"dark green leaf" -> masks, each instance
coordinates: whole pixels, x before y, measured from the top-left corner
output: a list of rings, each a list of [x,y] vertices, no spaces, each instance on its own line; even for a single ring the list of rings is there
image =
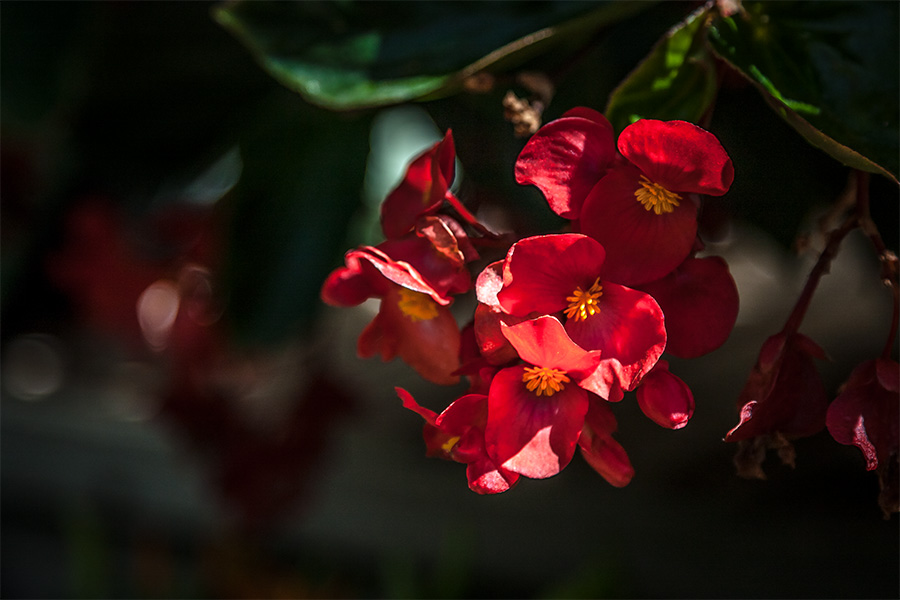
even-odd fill
[[[243,166],[241,179],[231,195],[230,229],[224,274],[230,324],[237,339],[246,344],[279,343],[310,325],[321,304],[319,292],[322,283],[345,249],[347,224],[359,206],[368,149],[369,119],[326,112],[306,105],[280,88],[274,100],[262,106],[254,127],[243,135],[240,143]]]
[[[655,46],[651,52],[631,74],[612,92],[605,114],[618,132],[627,125],[641,118],[698,122],[708,109],[715,97],[717,89],[715,62],[705,43],[705,25],[708,19],[708,10],[703,8],[690,15],[685,21],[668,32]]]
[[[900,171],[900,142],[898,136],[900,105],[900,37],[898,33],[899,4],[895,2],[767,2],[745,3],[743,12],[716,20],[709,29],[709,40],[714,51],[736,68],[756,86],[776,112],[812,144],[850,167],[885,175],[896,182]]]
[[[457,90],[466,77],[484,69],[501,65],[507,68],[552,43],[569,41],[573,35],[590,31],[644,9],[650,3],[565,1],[559,2],[270,2],[238,0],[215,11],[216,19],[239,38],[255,54],[262,65],[285,86],[303,95],[308,101],[332,109],[350,109],[391,104],[426,97],[435,97]]]

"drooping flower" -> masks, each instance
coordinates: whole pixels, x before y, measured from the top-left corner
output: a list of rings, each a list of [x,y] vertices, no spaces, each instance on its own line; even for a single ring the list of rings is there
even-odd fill
[[[455,264],[438,253],[427,239],[415,236],[397,240],[389,240],[376,247],[366,247],[348,252],[345,257],[345,265],[332,272],[323,284],[321,295],[324,302],[336,306],[355,306],[370,298],[381,298],[381,303],[378,314],[360,336],[357,347],[358,354],[364,358],[379,354],[385,362],[399,356],[427,380],[440,384],[452,384],[458,381],[460,337],[459,328],[447,306],[453,301],[449,294],[463,292],[469,288],[471,279],[463,265]]]
[[[697,231],[697,194],[720,196],[728,191],[734,176],[731,160],[714,135],[693,124],[681,121],[662,121],[643,119],[628,126],[619,135],[617,146],[624,160],[616,162],[591,190],[584,202],[579,219],[580,231],[602,243],[607,253],[606,275],[611,280],[627,285],[643,284],[665,276],[683,262],[693,247]]]
[[[898,462],[900,456],[900,366],[896,361],[883,358],[864,362],[855,368],[839,395],[827,409],[826,424],[831,435],[838,443],[857,446],[865,456],[867,470],[877,470],[881,489],[879,504],[887,517],[893,512],[900,512],[900,500],[898,496]]]
[[[541,190],[553,211],[567,219],[578,219],[585,199],[590,191],[611,166],[616,155],[613,127],[601,113],[585,107],[579,107],[567,111],[562,117],[543,126],[533,135],[520,153],[515,166],[516,181],[521,184],[533,184]]]
[[[740,422],[725,435],[725,442],[740,442],[735,461],[739,474],[746,477],[765,478],[761,466],[768,448],[776,449],[783,463],[794,466],[794,449],[789,440],[814,434],[824,429],[828,399],[812,358],[825,358],[825,352],[808,337],[796,332],[790,333],[781,332],[768,338],[763,345],[757,361],[739,398]]]
[[[666,344],[666,333],[662,311],[654,299],[648,294],[605,280],[605,248],[594,239],[579,234],[556,234],[526,238],[511,246],[504,263],[502,288],[497,294],[499,305],[510,315],[525,317],[535,313],[550,314],[561,312],[566,316],[565,329],[573,341],[584,349],[601,351],[603,357],[593,378],[596,393],[610,401],[621,400],[623,391],[633,390],[661,356]]]
[[[519,475],[497,465],[486,453],[484,432],[487,416],[487,396],[483,394],[468,394],[451,403],[440,415],[418,404],[409,392],[401,388],[394,388],[406,408],[420,415],[425,421],[423,428],[427,456],[437,457],[467,464],[467,476],[470,489],[480,494],[492,494],[506,491],[517,482]]]
[[[689,258],[669,274],[658,280],[638,286],[641,290],[651,295],[659,304],[665,315],[667,339],[666,352],[681,358],[696,358],[717,349],[728,339],[736,321],[739,308],[739,297],[737,288],[725,261],[721,257],[710,256],[702,258]]]

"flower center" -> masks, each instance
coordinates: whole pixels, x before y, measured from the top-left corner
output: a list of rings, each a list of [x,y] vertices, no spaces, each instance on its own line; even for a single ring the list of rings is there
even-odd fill
[[[570,382],[565,371],[542,367],[526,367],[522,379],[528,390],[533,392],[538,396],[545,395],[549,397],[555,393],[563,390],[564,384]]]
[[[410,290],[402,287],[399,290],[400,299],[398,305],[402,312],[411,320],[415,322],[417,321],[430,320],[438,316],[438,309],[436,304],[428,295]]]
[[[600,311],[598,301],[602,294],[602,285],[599,284],[599,276],[586,292],[579,285],[570,296],[565,299],[569,302],[569,306],[565,310],[565,315],[569,318],[573,318],[577,321],[584,320]]]
[[[640,182],[640,186],[634,193],[635,197],[644,207],[648,211],[652,210],[656,214],[671,213],[675,207],[680,205],[679,201],[683,198],[675,193],[670,191],[661,185],[650,181],[647,177],[642,175]]]
[[[442,450],[446,452],[451,452],[460,439],[460,436],[453,436],[446,440],[441,446]]]

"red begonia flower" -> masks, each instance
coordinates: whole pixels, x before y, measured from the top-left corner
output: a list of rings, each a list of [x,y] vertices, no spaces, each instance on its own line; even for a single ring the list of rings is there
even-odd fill
[[[663,278],[640,286],[641,290],[651,295],[660,306],[664,314],[667,337],[666,352],[681,358],[695,358],[715,350],[727,340],[737,319],[739,304],[738,290],[725,261],[719,257],[712,256],[703,258],[689,258],[671,273]]]
[[[783,462],[793,465],[793,449],[789,439],[809,436],[821,431],[825,426],[828,398],[812,358],[825,358],[824,351],[809,338],[799,333],[782,333],[771,336],[764,342],[757,361],[737,402],[741,407],[739,424],[726,434],[725,441],[744,443],[736,458],[740,475],[764,478],[760,465],[765,456],[766,447],[777,448]]]
[[[900,425],[897,414],[900,407],[900,366],[897,362],[886,359],[865,361],[854,370],[839,396],[832,402],[827,411],[826,422],[829,432],[837,442],[848,445],[856,445],[865,457],[868,470],[872,470],[898,453],[898,429]]]
[[[579,228],[581,232],[599,241],[607,251],[606,271],[608,279],[627,285],[636,285],[661,278],[673,270],[687,257],[694,245],[697,229],[697,205],[691,196],[681,197],[676,204],[665,204],[669,208],[658,213],[645,207],[635,196],[636,190],[642,189],[640,170],[629,164],[621,164],[612,169],[591,191],[583,206]]]
[[[685,382],[669,371],[667,361],[661,359],[641,382],[636,392],[638,404],[645,415],[660,426],[675,430],[683,428],[691,417],[694,411],[694,400],[692,392]]]
[[[607,250],[607,279],[627,285],[635,285],[661,278],[670,272],[686,258],[694,244],[697,228],[695,194],[722,195],[729,189],[734,175],[731,160],[714,135],[692,124],[681,121],[667,122],[645,119],[627,126],[618,137],[618,148],[625,161],[619,161],[590,193],[582,208],[579,225],[580,231],[600,241]]]
[[[541,190],[553,211],[566,219],[578,219],[584,201],[591,189],[605,173],[615,158],[614,132],[612,126],[603,115],[589,108],[580,107],[567,112],[560,118],[544,125],[532,136],[519,155],[515,167],[516,181],[521,184],[533,184]]]
[[[662,354],[666,344],[666,333],[662,311],[654,299],[647,294],[605,280],[604,248],[595,240],[581,234],[558,234],[526,238],[514,244],[508,253],[503,268],[503,286],[496,296],[502,308],[514,316],[525,316],[535,313],[551,314],[562,311],[567,316],[565,328],[572,340],[584,349],[602,351],[603,358],[591,379],[591,391],[610,401],[621,400],[623,390],[633,390]]]
[[[382,229],[386,237],[390,239],[402,237],[412,231],[417,221],[421,215],[434,212],[442,205],[449,187],[453,182],[455,170],[455,149],[451,131],[448,130],[444,138],[429,149],[421,154],[410,164],[402,181],[387,197],[381,207],[381,219]]]
[[[626,452],[622,446],[611,436],[617,429],[616,420],[608,404],[602,401],[591,401],[588,410],[579,443],[581,454],[588,464],[613,486],[618,487],[623,487],[629,483],[633,477],[634,471]]]
[[[391,285],[382,298],[378,314],[362,332],[357,342],[357,353],[362,359],[380,355],[383,361],[389,361],[398,356],[427,380],[442,385],[451,385],[460,381],[456,372],[459,368],[460,332],[456,320],[448,308],[439,304],[427,295],[396,285]]]
[[[545,478],[556,474],[570,462],[583,425],[588,405],[588,393],[581,383],[595,371],[601,357],[599,352],[585,351],[569,339],[556,317],[543,316],[513,325],[502,325],[504,334],[527,364],[501,369],[494,377],[489,390],[488,415],[485,437],[488,453],[502,467],[532,478]]]
[[[520,475],[497,466],[487,454],[484,442],[484,429],[487,417],[487,396],[482,394],[468,394],[451,403],[440,415],[419,405],[408,391],[401,388],[395,388],[405,407],[420,415],[426,421],[423,430],[427,455],[467,464],[467,475],[470,489],[480,494],[492,494],[506,491],[516,483]]]

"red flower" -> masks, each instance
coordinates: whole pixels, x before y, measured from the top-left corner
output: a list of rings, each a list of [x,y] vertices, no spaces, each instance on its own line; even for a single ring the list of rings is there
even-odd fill
[[[812,435],[824,429],[828,399],[812,358],[825,358],[824,351],[809,338],[799,333],[781,333],[769,337],[763,345],[756,364],[739,398],[741,409],[739,424],[726,434],[725,442],[743,442],[735,460],[740,474],[749,477],[765,478],[760,466],[764,459],[766,447],[777,448],[783,463],[793,466],[794,454],[790,439]]]
[[[690,123],[679,121],[665,122],[645,119],[637,121],[624,129],[618,139],[618,149],[625,160],[617,162],[590,192],[580,213],[580,231],[603,243],[607,253],[607,278],[628,285],[635,285],[661,278],[670,272],[686,258],[693,247],[697,231],[695,194],[720,196],[728,191],[733,179],[733,167],[730,159],[716,138],[710,133]]]
[[[405,407],[420,415],[425,421],[423,432],[428,456],[434,456],[467,464],[467,475],[470,489],[481,494],[491,494],[506,491],[517,482],[519,475],[497,465],[486,453],[484,439],[484,430],[487,417],[487,396],[480,394],[468,394],[456,400],[439,415],[429,409],[420,406],[408,392],[401,388],[395,388]]]
[[[413,236],[399,240],[389,240],[376,247],[366,247],[348,252],[345,258],[346,266],[333,271],[322,286],[321,297],[326,303],[337,306],[355,306],[370,298],[376,297],[382,300],[378,315],[362,333],[358,342],[358,354],[364,358],[380,354],[383,360],[387,361],[399,356],[427,380],[440,384],[454,384],[460,379],[454,372],[459,368],[460,333],[457,323],[447,307],[452,301],[448,294],[466,291],[470,286],[471,279],[463,265],[455,264],[438,253],[427,239]]]
[[[561,324],[555,317],[543,316],[511,326],[503,325],[503,332],[526,363],[502,369],[493,377],[488,396],[488,416],[485,431],[485,441],[488,453],[496,463],[506,469],[531,478],[545,478],[556,474],[568,464],[572,457],[584,424],[589,402],[588,390],[596,388],[590,380],[601,358],[601,352],[584,350],[570,340]]]
[[[900,365],[895,361],[887,359],[865,361],[853,371],[838,397],[828,407],[826,418],[827,430],[838,443],[857,446],[863,453],[868,471],[877,469],[882,492],[878,500],[886,516],[900,509],[898,498],[898,456],[900,452],[900,414]]]
[[[664,278],[640,286],[641,290],[651,295],[659,304],[665,315],[667,339],[666,352],[681,358],[695,358],[711,352],[722,345],[728,338],[736,321],[739,309],[739,297],[737,288],[725,261],[719,257],[712,256],[703,258],[689,258]]]
[[[532,136],[519,155],[515,167],[516,181],[521,184],[533,184],[541,190],[553,211],[566,219],[578,219],[585,199],[590,191],[611,165],[616,156],[613,127],[603,115],[589,108],[579,107],[566,112],[562,117],[543,126]]]
[[[503,266],[503,285],[497,296],[500,305],[510,315],[525,317],[535,313],[550,314],[562,311],[566,316],[565,330],[574,342],[586,350],[599,350],[603,357],[592,379],[595,393],[611,401],[621,400],[623,390],[633,390],[662,354],[666,343],[666,334],[662,312],[655,300],[647,294],[605,280],[604,248],[596,241],[581,234],[559,234],[526,238],[516,243],[509,251]]]

